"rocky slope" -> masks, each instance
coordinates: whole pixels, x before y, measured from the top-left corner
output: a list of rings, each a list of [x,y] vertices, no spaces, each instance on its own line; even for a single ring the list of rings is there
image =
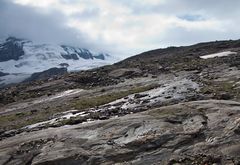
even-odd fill
[[[203,101],[189,102],[155,109],[142,113],[101,121],[77,125],[54,128],[17,135],[0,142],[0,156],[2,164],[101,164],[121,164],[121,162],[125,162],[124,164],[212,164],[238,164],[240,160],[239,153],[240,128],[239,126],[240,112],[240,103],[232,101],[207,100]]]
[[[10,74],[1,77],[0,82],[3,84],[7,84],[16,82],[20,82],[27,77],[30,77],[31,74],[44,71],[51,68],[59,68],[63,67],[68,68],[68,71],[76,71],[88,69],[97,67],[109,64],[115,63],[117,59],[105,53],[94,53],[86,49],[70,46],[65,45],[43,44],[39,44],[25,39],[21,39],[13,37],[10,37],[0,42],[0,71]]]
[[[239,153],[240,149],[239,142],[240,135],[239,131],[240,107],[240,58],[239,54],[240,46],[239,41],[220,41],[218,42],[203,43],[186,47],[174,47],[146,52],[112,65],[90,70],[66,74],[46,80],[29,82],[2,89],[0,95],[0,164],[33,164],[37,165],[48,164],[148,164],[185,165],[194,164],[198,165],[215,164],[232,165],[240,163]]]

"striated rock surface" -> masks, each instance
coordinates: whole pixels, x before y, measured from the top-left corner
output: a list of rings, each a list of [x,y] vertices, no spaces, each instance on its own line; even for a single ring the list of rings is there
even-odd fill
[[[199,101],[183,103],[150,110],[146,112],[124,116],[103,121],[97,121],[71,126],[65,126],[57,128],[51,128],[43,130],[23,133],[1,141],[0,144],[0,156],[1,160],[0,164],[32,164],[36,165],[49,164],[155,164],[232,164],[240,163],[240,158],[239,154],[240,148],[239,142],[240,138],[240,103],[232,101],[214,100]]]

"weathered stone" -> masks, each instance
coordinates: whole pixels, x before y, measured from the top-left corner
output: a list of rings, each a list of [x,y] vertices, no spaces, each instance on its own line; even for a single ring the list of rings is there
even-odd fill
[[[138,93],[134,95],[135,100],[136,99],[148,96],[148,94],[140,94]]]
[[[236,162],[239,157],[239,145],[237,145],[240,139],[238,134],[234,133],[234,128],[238,128],[238,123],[240,103],[231,101],[211,100],[201,101],[190,102],[168,106],[122,117],[88,123],[56,128],[46,129],[17,135],[0,141],[0,158],[7,158],[0,160],[6,164],[12,164],[28,162],[35,165],[46,164],[82,164],[85,162],[91,162],[95,164],[112,164],[117,163],[140,164],[212,164],[226,164],[223,162],[228,162],[229,158]],[[227,117],[227,122],[221,122],[226,119]],[[227,115],[231,112],[231,116]],[[10,155],[11,159],[8,159]]]
[[[229,93],[221,93],[219,97],[219,99],[225,100],[229,100],[233,98],[232,97]]]

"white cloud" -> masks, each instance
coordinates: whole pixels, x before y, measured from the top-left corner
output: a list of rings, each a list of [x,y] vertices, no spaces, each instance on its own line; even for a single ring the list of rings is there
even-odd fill
[[[142,51],[170,45],[184,45],[205,40],[213,40],[235,38],[240,34],[235,27],[240,21],[237,5],[232,2],[220,0],[213,0],[210,2],[206,0],[201,1],[179,0],[120,0],[122,1],[114,0],[12,0],[15,4],[29,7],[46,16],[51,16],[54,12],[61,13],[61,17],[55,20],[63,19],[58,24],[84,36],[89,47],[93,45],[104,50],[108,50],[114,54],[128,56],[133,55]],[[202,19],[195,19],[196,16]],[[232,8],[228,7],[231,3]],[[81,36],[78,40],[82,40]]]
[[[15,3],[22,5],[29,5],[35,7],[47,7],[51,6],[57,2],[59,1],[51,0],[40,0],[42,1],[36,0],[35,1],[29,0],[14,0]]]

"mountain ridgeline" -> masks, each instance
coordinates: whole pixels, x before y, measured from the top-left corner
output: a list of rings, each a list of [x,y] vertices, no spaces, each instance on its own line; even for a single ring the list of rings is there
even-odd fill
[[[45,44],[39,45],[34,45],[33,42],[29,41],[30,40],[21,39],[13,37],[9,37],[2,43],[0,43],[0,62],[2,62],[10,60],[19,60],[25,54],[24,47],[26,46],[30,46],[34,48],[35,50],[40,49],[46,49],[44,50],[51,49],[47,47],[52,45]],[[70,59],[75,60],[79,60],[80,58],[87,59],[99,59],[104,60],[110,55],[102,53],[96,54],[94,54],[88,50],[83,48],[79,48],[71,46],[63,45],[59,45],[64,51],[61,52],[61,56],[65,59],[67,60]]]
[[[2,85],[7,84],[20,82],[27,78],[31,76],[31,74],[42,72],[51,68],[67,68],[68,71],[76,71],[90,69],[101,66],[111,64],[117,61],[118,59],[113,57],[106,53],[94,53],[88,49],[70,46],[66,45],[48,44],[38,44],[26,39],[21,39],[14,37],[9,37],[0,42],[0,71],[6,74],[0,80],[0,85],[2,82]]]

